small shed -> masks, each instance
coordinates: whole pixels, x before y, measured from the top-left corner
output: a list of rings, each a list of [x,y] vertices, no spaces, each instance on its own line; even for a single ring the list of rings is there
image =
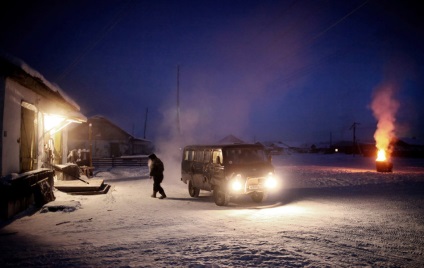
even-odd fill
[[[84,158],[84,152],[90,152],[91,147],[93,158],[110,158],[133,155],[145,155],[151,153],[153,150],[152,142],[148,140],[137,138],[130,134],[108,119],[103,116],[97,115],[89,118],[87,122],[82,124],[73,126],[69,131],[68,147],[69,151],[68,155],[72,155],[72,151],[77,151],[82,152]]]

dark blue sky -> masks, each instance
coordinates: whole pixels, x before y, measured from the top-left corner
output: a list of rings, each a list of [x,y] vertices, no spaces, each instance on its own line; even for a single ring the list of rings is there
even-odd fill
[[[424,12],[414,1],[385,1],[381,0],[357,1],[153,1],[6,1],[1,2],[0,35],[0,48],[24,61],[60,87],[79,104],[84,115],[104,115],[130,133],[143,138],[145,114],[148,107],[147,139],[155,140],[176,130],[177,66],[180,66],[180,118],[182,134],[203,141],[217,140],[229,134],[233,134],[248,141],[278,140],[289,143],[296,141],[329,141],[331,132],[333,140],[350,140],[352,136],[351,124],[358,121],[357,134],[358,140],[371,141],[376,125],[370,106],[374,90],[382,85],[389,85],[397,88],[396,99],[401,103],[396,118],[397,122],[396,135],[403,137],[416,137],[424,141],[424,75]]]

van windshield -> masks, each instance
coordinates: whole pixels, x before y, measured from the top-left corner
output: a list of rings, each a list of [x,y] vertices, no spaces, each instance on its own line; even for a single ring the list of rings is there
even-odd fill
[[[263,149],[259,148],[230,148],[232,149],[228,149],[224,150],[224,163],[231,164],[248,164],[260,162],[266,162],[267,158],[265,153]]]

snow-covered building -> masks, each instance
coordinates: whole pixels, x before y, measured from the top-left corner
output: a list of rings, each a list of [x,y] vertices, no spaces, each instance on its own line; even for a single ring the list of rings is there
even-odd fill
[[[93,153],[92,158],[109,158],[133,155],[143,155],[151,153],[153,149],[152,142],[148,140],[137,138],[127,132],[103,116],[98,115],[89,118],[86,123],[76,125],[69,130],[68,146],[69,150],[77,150],[90,151],[90,146]]]
[[[0,140],[0,169],[2,180],[0,185],[1,211],[8,216],[17,210],[22,209],[31,202],[31,196],[24,196],[26,201],[18,200],[10,194],[11,190],[5,186],[13,186],[14,182],[21,181],[20,184],[28,184],[33,185],[44,179],[45,176],[51,177],[51,173],[47,172],[54,165],[66,163],[67,143],[67,126],[72,123],[86,122],[86,117],[80,113],[80,107],[57,86],[50,83],[40,74],[19,60],[4,54],[0,54]],[[20,189],[12,190],[19,195]],[[29,179],[32,183],[24,183]],[[20,205],[12,204],[17,201]]]

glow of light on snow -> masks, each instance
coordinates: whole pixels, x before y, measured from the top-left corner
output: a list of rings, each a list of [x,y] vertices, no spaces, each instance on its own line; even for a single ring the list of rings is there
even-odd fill
[[[266,217],[279,216],[284,215],[282,216],[295,215],[301,214],[305,212],[305,208],[297,205],[284,205],[286,206],[282,206],[274,208],[265,209],[260,211],[260,215],[261,214]]]
[[[281,205],[274,207],[263,207],[259,206],[254,209],[242,210],[236,210],[232,212],[235,216],[248,216],[264,220],[268,220],[274,218],[278,218],[281,216],[291,216],[300,214],[305,213],[306,209],[304,207],[297,205]]]

